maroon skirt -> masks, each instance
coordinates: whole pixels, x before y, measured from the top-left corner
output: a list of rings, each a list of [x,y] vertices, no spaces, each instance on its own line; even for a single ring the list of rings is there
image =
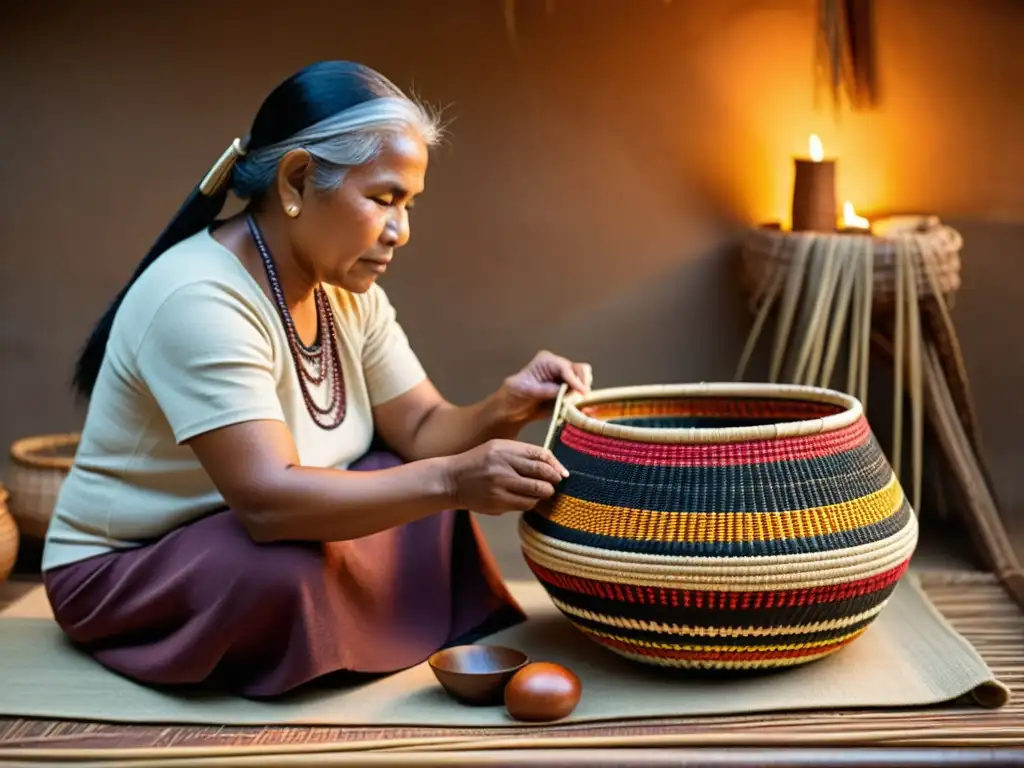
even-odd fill
[[[106,667],[140,683],[159,686],[213,684],[250,697],[273,697],[334,673],[389,673],[416,665],[440,648],[473,640],[524,620],[524,614],[507,590],[483,536],[468,511],[452,510],[360,539],[325,543],[255,543],[232,512],[227,509],[190,523],[145,546],[97,556],[46,572],[45,587],[57,621],[71,641]],[[374,451],[351,469],[375,471],[402,463],[392,454]]]

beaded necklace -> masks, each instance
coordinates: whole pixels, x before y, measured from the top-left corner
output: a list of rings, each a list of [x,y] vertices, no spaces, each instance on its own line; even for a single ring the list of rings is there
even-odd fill
[[[307,410],[314,422],[324,430],[333,430],[343,422],[347,411],[345,385],[340,362],[333,310],[322,288],[318,285],[314,290],[318,326],[316,338],[310,347],[302,342],[296,330],[282,290],[278,274],[269,250],[253,217],[249,213],[247,220],[250,231],[260,253],[277,309],[285,329],[298,375],[300,387]],[[314,399],[310,387],[315,387],[325,382],[329,397],[327,407],[321,407]]]

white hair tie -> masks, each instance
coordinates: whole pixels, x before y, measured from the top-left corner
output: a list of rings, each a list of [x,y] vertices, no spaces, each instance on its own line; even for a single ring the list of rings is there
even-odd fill
[[[218,193],[228,178],[237,160],[245,156],[248,151],[243,147],[241,138],[235,138],[230,145],[211,168],[202,181],[199,187],[201,194],[209,197]]]

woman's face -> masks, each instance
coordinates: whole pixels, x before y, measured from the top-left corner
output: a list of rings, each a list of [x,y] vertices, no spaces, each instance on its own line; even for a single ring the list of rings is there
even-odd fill
[[[366,292],[386,269],[396,249],[408,242],[410,236],[409,211],[415,198],[424,188],[429,151],[421,137],[414,133],[388,135],[376,160],[349,170],[339,188],[326,194],[315,191],[309,183],[285,193],[284,205],[294,202],[300,206],[299,215],[289,220],[290,237],[295,255],[316,280],[356,293]]]

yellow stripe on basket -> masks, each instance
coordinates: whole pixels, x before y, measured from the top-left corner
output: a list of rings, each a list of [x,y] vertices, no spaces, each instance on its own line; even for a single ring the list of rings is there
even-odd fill
[[[697,637],[771,637],[834,630],[862,622],[879,614],[888,603],[887,599],[871,609],[852,616],[800,625],[789,625],[766,627],[749,626],[741,627],[691,626],[641,620],[627,617],[615,617],[578,608],[552,597],[553,604],[565,614],[588,620],[614,628],[656,632],[668,635],[683,635]]]
[[[898,512],[904,501],[903,490],[894,473],[888,483],[880,490],[855,500],[838,504],[780,512],[667,512],[617,507],[583,500],[564,494],[558,496],[548,516],[551,521],[564,527],[593,534],[643,541],[708,543],[719,542],[746,542],[801,539],[849,531],[881,522]]]
[[[583,632],[594,637],[617,641],[634,647],[670,651],[685,651],[719,653],[731,653],[741,656],[745,654],[802,650],[834,646],[850,642],[866,631],[867,627],[862,627],[852,632],[832,638],[804,643],[788,643],[738,646],[732,645],[682,644],[659,643],[621,636],[592,629],[573,622],[573,625]]]
[[[521,519],[520,538],[524,554],[539,565],[565,575],[636,586],[733,591],[776,589],[798,589],[839,584],[884,573],[906,561],[915,550],[918,537],[918,522],[912,514],[902,529],[891,538],[843,550],[768,557],[731,557],[727,558],[677,557],[620,553],[554,540],[534,530]]]

